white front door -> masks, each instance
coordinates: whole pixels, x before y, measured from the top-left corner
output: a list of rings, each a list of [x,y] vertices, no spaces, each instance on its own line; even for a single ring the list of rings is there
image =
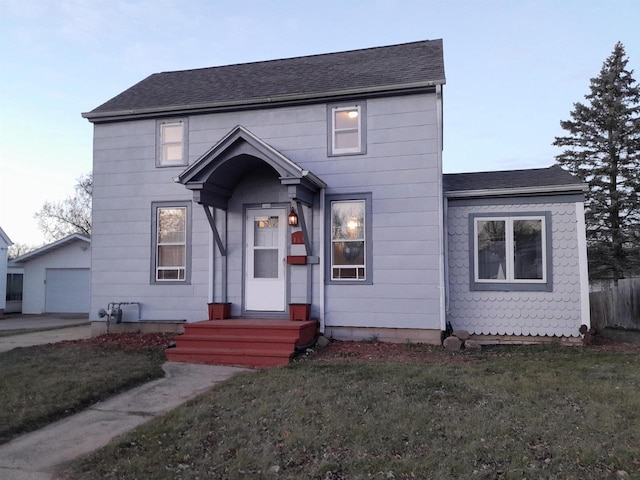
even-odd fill
[[[250,311],[272,311],[283,312],[285,307],[286,238],[286,210],[282,208],[262,208],[258,209],[246,209],[246,233],[245,310]]]

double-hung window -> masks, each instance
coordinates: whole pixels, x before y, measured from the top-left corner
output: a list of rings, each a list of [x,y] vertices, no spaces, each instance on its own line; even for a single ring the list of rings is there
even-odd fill
[[[157,124],[157,166],[181,166],[187,164],[187,144],[186,140],[187,134],[187,119],[179,119],[181,120],[159,121]]]
[[[372,283],[371,262],[372,262],[370,212],[371,194],[362,194],[357,196],[341,195],[328,196],[329,209],[327,225],[329,232],[329,244],[330,260],[328,279],[331,283]]]
[[[472,242],[472,289],[479,290],[546,290],[551,287],[550,241],[550,215],[543,213],[517,214],[505,216],[493,216],[473,215],[471,229],[473,237]]]
[[[358,104],[339,106],[331,106],[328,110],[329,117],[328,122],[330,126],[329,139],[329,155],[338,155],[359,154],[366,153],[366,112],[365,103]]]
[[[190,209],[188,205],[184,204],[171,205],[158,203],[154,205],[154,238],[153,267],[154,273],[152,279],[154,283],[176,282],[183,283],[188,281],[188,265],[190,238]]]

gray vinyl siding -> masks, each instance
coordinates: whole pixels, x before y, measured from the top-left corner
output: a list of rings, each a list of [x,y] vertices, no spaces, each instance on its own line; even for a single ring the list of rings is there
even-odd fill
[[[436,94],[367,99],[367,154],[328,157],[326,104],[189,116],[188,149],[190,166],[235,126],[241,125],[305,169],[310,170],[327,184],[326,194],[346,194],[370,192],[372,196],[373,285],[325,285],[325,322],[327,326],[354,326],[440,329],[440,261],[439,204],[441,168],[439,164]],[[142,319],[199,321],[206,318],[206,304],[210,299],[211,281],[214,301],[221,301],[222,258],[212,242],[209,226],[201,206],[193,204],[191,285],[150,285],[149,278],[151,263],[151,228],[150,219],[152,202],[192,200],[191,191],[172,181],[185,167],[156,168],[155,145],[156,119],[95,125],[92,288],[91,319],[97,319],[97,311],[111,302],[142,302]],[[216,220],[227,247],[227,300],[233,304],[232,315],[241,315],[242,304],[243,207],[264,203],[289,204],[286,191],[277,180],[258,175],[245,178],[236,186],[227,213],[216,210]],[[321,265],[288,267],[288,302],[305,303],[309,294],[312,298],[312,315],[319,316]],[[319,195],[315,197],[313,212],[307,212],[306,220],[312,231],[312,255],[320,254],[320,226]],[[214,266],[213,279],[208,276],[211,262]]]
[[[578,329],[583,322],[581,318],[581,300],[576,211],[575,203],[538,202],[511,204],[506,199],[502,205],[491,201],[483,205],[480,200],[473,206],[450,200],[447,211],[449,270],[449,309],[447,317],[455,329],[464,329],[476,334],[574,336],[579,336]],[[552,262],[552,291],[470,291],[469,258],[469,216],[473,214],[513,214],[537,211],[551,212]]]
[[[326,286],[326,310],[325,323],[329,326],[345,326],[440,329],[440,263],[439,184],[441,171],[438,163],[436,109],[435,96],[388,98],[368,103],[367,134],[368,142],[367,155],[339,157],[320,174],[317,167],[315,171],[329,186],[327,194],[344,194],[362,191],[372,192],[373,285],[346,285],[332,284]]]

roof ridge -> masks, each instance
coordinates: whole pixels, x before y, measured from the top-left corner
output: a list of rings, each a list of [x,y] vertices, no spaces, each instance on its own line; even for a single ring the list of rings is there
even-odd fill
[[[373,47],[359,48],[334,52],[329,52],[304,55],[299,55],[291,57],[277,58],[269,59],[218,65],[177,70],[169,70],[154,73],[148,76],[153,76],[167,74],[202,71],[220,68],[271,63],[295,60],[307,58],[326,57],[356,52],[364,52],[416,44],[435,42],[442,42],[441,38],[437,39],[423,40],[406,42],[389,45],[381,45]]]

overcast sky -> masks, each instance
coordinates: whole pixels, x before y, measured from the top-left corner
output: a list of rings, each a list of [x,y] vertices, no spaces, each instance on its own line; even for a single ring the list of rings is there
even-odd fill
[[[56,201],[72,194],[76,178],[92,169],[92,126],[79,114],[91,110],[152,73],[349,50],[429,39],[443,38],[447,83],[444,89],[444,170],[453,172],[547,167],[560,151],[551,145],[555,136],[562,133],[558,122],[568,118],[574,102],[583,100],[592,77],[596,76],[617,41],[624,43],[632,69],[640,64],[640,0],[502,1],[459,0],[443,1],[415,0],[324,1],[261,0],[0,0],[0,225],[14,242],[39,246],[45,241],[32,216],[46,200]]]

